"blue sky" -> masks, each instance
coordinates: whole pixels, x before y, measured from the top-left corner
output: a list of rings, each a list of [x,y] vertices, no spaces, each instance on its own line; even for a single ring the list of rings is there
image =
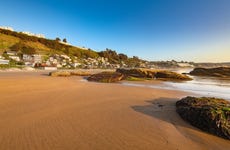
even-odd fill
[[[38,0],[34,1],[28,0],[8,0],[1,2],[0,9],[0,26],[10,26],[19,31],[29,31],[35,33],[42,33],[48,38],[53,39],[57,37],[64,38],[73,45],[89,47],[98,51],[108,48],[113,49],[121,53],[125,53],[131,56],[135,55],[141,58],[151,60],[183,60],[201,62],[230,62],[230,0],[135,0],[43,0]]]

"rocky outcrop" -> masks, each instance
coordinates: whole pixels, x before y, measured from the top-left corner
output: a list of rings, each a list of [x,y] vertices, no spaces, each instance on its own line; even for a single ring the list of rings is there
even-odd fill
[[[121,80],[124,79],[136,81],[142,81],[146,79],[152,79],[171,80],[176,80],[181,81],[192,80],[191,78],[186,75],[180,74],[173,72],[164,70],[160,70],[142,69],[117,69],[116,72],[107,72],[109,71],[99,73],[97,74],[92,74],[92,72],[86,71],[81,71],[77,70],[73,71],[58,71],[50,72],[49,75],[53,77],[57,77],[80,76],[89,76],[88,80],[91,81],[106,82],[116,82]],[[104,81],[103,80],[104,77]]]
[[[193,79],[188,76],[184,74],[181,74],[169,71],[158,71],[155,75],[155,76],[157,79],[170,80],[186,81],[192,80]]]
[[[124,76],[123,74],[116,72],[100,72],[102,73],[94,74],[92,75],[87,78],[88,81],[102,82],[105,83],[117,82],[122,80]]]
[[[116,72],[122,73],[125,77],[126,78],[130,77],[143,78],[154,79],[171,80],[192,80],[191,78],[186,75],[182,74],[179,74],[171,71],[161,70],[142,69],[117,69]]]
[[[49,76],[54,77],[67,77],[71,76],[71,73],[68,71],[52,71],[54,72],[51,72],[50,71]]]
[[[73,71],[69,72],[72,74],[70,75],[77,76],[89,76],[93,74],[92,72],[88,71],[81,71],[75,70],[77,71]]]
[[[122,73],[125,77],[132,76],[130,77],[145,78],[154,78],[156,72],[152,70],[148,69],[117,69],[116,72]]]
[[[49,76],[56,77],[62,77],[77,76],[88,76],[92,75],[92,72],[86,71],[81,71],[77,70],[73,71],[64,71],[60,70],[62,71],[54,71],[49,73]]]
[[[200,76],[208,76],[219,77],[226,78],[230,78],[230,67],[219,67],[217,68],[196,68],[192,71],[190,73],[191,75]]]
[[[177,102],[176,103],[176,109],[178,113],[183,119],[187,121],[191,124],[200,129],[205,131],[216,135],[230,140],[230,102],[223,99],[221,99],[205,97],[198,98],[194,97],[186,97]]]

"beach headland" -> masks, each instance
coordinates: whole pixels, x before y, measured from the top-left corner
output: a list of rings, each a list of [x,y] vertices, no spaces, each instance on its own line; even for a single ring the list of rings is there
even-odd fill
[[[204,132],[190,125],[182,119],[176,112],[175,102],[191,93],[161,89],[142,87],[127,86],[117,83],[108,84],[83,81],[83,77],[73,76],[67,78],[53,77],[49,77],[47,72],[40,72],[0,72],[0,89],[1,93],[0,100],[0,150],[23,150],[27,149],[32,150],[60,150],[64,149],[73,150],[77,149],[88,150],[96,149],[101,150],[150,150],[154,149],[163,150],[167,149],[172,150],[217,150],[226,150],[230,145],[229,141]]]

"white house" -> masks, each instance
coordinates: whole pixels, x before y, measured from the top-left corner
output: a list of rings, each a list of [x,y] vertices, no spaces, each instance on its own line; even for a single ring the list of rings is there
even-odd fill
[[[23,61],[28,62],[34,61],[33,60],[32,55],[23,54]]]
[[[3,65],[8,65],[9,64],[9,60],[0,59],[0,64]]]
[[[37,63],[41,63],[42,61],[41,55],[35,54],[33,55],[23,54],[23,60],[26,62],[32,62]]]
[[[35,34],[30,32],[24,31],[21,33],[31,36],[35,36],[40,38],[44,38],[46,37],[42,34]]]
[[[32,55],[32,56],[34,63],[41,63],[42,61],[41,55],[36,54]]]
[[[0,29],[11,30],[9,31],[13,31],[15,30],[11,27],[8,27],[0,26]]]
[[[15,51],[6,51],[7,55],[12,56],[16,56],[17,54],[17,52]]]
[[[61,55],[62,58],[70,60],[70,57],[66,55]]]
[[[20,60],[19,56],[10,56],[8,57],[16,61],[20,61]]]

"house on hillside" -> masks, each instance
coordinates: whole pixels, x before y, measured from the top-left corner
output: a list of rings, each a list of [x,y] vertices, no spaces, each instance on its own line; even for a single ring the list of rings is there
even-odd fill
[[[0,29],[8,30],[13,31],[15,30],[11,27],[4,26],[0,26]]]
[[[42,58],[41,55],[37,54],[33,54],[35,55],[32,55],[33,62],[36,63],[41,63],[42,62]]]
[[[10,56],[8,57],[16,61],[20,61],[20,57],[18,56]]]
[[[35,66],[35,64],[38,64],[42,62],[42,58],[41,55],[37,54],[31,55],[25,54],[24,53],[22,58],[25,63],[25,65],[30,66]]]
[[[40,63],[42,62],[42,58],[41,55],[37,54],[32,55],[24,54],[23,55],[23,61],[27,62]]]
[[[32,55],[24,54],[23,53],[23,58],[22,58],[24,62],[32,62],[33,60],[33,59]]]
[[[9,60],[0,59],[0,65],[8,65],[9,64]]]
[[[6,54],[10,56],[17,56],[17,52],[15,51],[6,51]]]
[[[20,57],[17,55],[17,51],[7,51],[5,52],[9,57],[10,58],[16,61],[20,61]]]

